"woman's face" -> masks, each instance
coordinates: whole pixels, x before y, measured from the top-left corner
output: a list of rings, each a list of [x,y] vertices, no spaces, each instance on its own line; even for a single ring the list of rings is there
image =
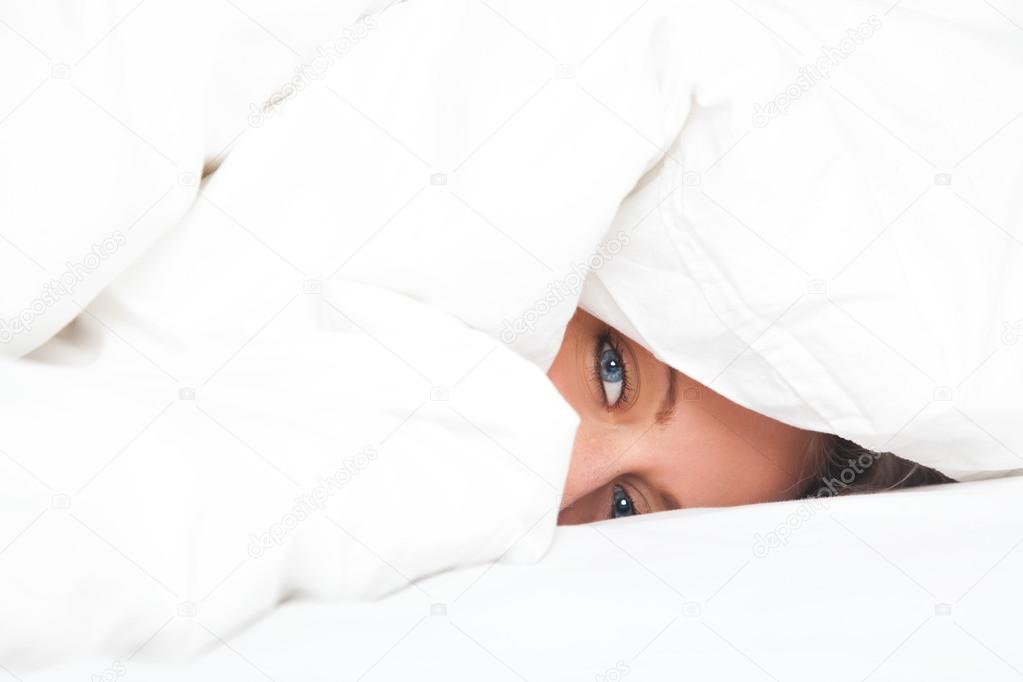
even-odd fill
[[[781,423],[740,406],[660,362],[644,348],[580,309],[569,323],[562,345],[549,372],[550,379],[582,419],[576,436],[558,523],[574,524],[683,507],[725,506],[795,498],[817,463],[813,451],[814,434]]]

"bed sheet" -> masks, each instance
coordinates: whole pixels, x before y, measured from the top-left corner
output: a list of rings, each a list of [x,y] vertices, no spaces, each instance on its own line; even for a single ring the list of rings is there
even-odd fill
[[[550,553],[537,565],[485,565],[423,580],[378,603],[349,605],[291,602],[234,639],[220,640],[204,629],[202,612],[190,618],[211,644],[200,660],[178,669],[149,667],[143,649],[130,660],[89,662],[27,678],[31,682],[81,678],[119,667],[126,677],[155,680],[375,680],[408,679],[565,680],[693,679],[752,680],[1016,680],[1023,669],[1023,645],[1017,624],[1023,593],[1018,577],[1023,567],[1023,479],[1008,478],[884,494],[720,509],[685,510],[585,526],[559,528]]]

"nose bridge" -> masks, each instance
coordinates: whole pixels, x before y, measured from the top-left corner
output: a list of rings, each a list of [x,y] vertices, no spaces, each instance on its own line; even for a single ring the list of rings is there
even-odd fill
[[[638,462],[640,443],[636,442],[635,436],[630,438],[622,428],[599,423],[594,420],[583,420],[577,432],[563,502],[566,506],[601,488],[606,486],[630,471]]]

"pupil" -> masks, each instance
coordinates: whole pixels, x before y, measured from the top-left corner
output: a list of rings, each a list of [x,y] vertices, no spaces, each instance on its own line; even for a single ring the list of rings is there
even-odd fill
[[[616,518],[635,515],[635,511],[631,501],[621,486],[615,486],[613,490],[613,497],[612,516]]]

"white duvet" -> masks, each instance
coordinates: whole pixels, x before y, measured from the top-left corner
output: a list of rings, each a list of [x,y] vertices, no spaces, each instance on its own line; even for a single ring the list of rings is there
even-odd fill
[[[0,468],[3,549],[0,570],[0,659],[16,671],[88,654],[128,655],[170,617],[199,614],[206,629],[226,637],[288,597],[366,599],[381,596],[443,569],[495,559],[536,560],[546,548],[553,529],[576,421],[541,371],[479,332],[405,297],[356,285],[330,284],[321,293],[295,295],[258,337],[242,344],[206,343],[200,353],[147,354],[148,358],[98,358],[86,367],[21,362],[3,367],[4,456]],[[152,655],[176,658],[195,653],[207,640],[168,625]],[[89,317],[76,325],[75,332],[115,346],[120,341]],[[140,331],[98,303],[97,314],[126,334]],[[206,378],[186,386],[172,381],[149,362],[176,374]]]
[[[967,478],[1019,469],[1022,314],[1018,126],[1020,42],[1004,17],[947,3],[855,3],[838,6],[676,2],[555,4],[404,3],[366,19],[367,6],[310,3],[294,9],[154,2],[92,11],[55,3],[0,7],[20,39],[0,44],[6,66],[0,166],[3,275],[0,298],[3,367],[3,613],[0,660],[25,668],[83,652],[130,653],[161,623],[194,611],[225,636],[288,595],[372,598],[444,568],[498,559],[539,557],[551,533],[575,419],[543,377],[569,316],[580,302],[672,364],[737,402],[790,423],[839,433]],[[777,105],[806,62],[862,24],[872,29],[825,79]],[[284,99],[272,95],[297,65],[323,58],[317,44],[341,55]],[[183,631],[153,653],[187,653],[200,643]],[[948,130],[926,127],[937,119],[921,102],[941,104]],[[947,97],[949,82],[969,88],[974,97]],[[200,189],[203,163],[220,168]],[[928,45],[926,60],[906,46]]]

